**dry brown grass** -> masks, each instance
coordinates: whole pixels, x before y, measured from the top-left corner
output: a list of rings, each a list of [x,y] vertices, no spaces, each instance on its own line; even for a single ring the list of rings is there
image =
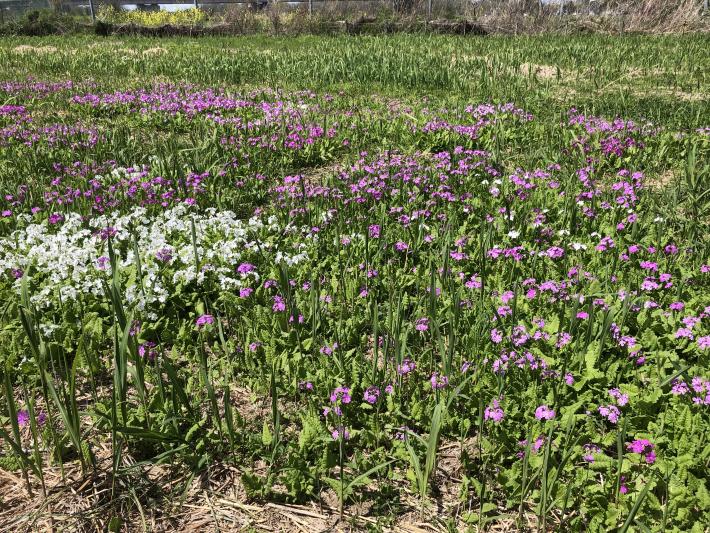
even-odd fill
[[[30,45],[20,45],[14,48],[13,47],[13,52],[19,54],[36,54],[40,55],[57,53],[59,51],[57,47],[51,46],[43,46],[37,47]]]
[[[226,531],[283,531],[309,533],[324,531],[365,531],[374,528],[386,532],[417,533],[445,533],[445,523],[453,520],[463,531],[466,527],[462,520],[465,513],[476,510],[476,501],[462,502],[459,496],[462,472],[461,451],[476,454],[476,440],[469,439],[463,442],[442,442],[433,498],[423,514],[419,500],[409,488],[404,471],[397,471],[397,489],[401,496],[396,512],[389,516],[378,516],[372,501],[365,499],[346,506],[343,521],[339,521],[336,496],[331,489],[323,489],[316,501],[301,505],[249,500],[241,482],[240,469],[233,465],[214,463],[192,480],[184,491],[182,485],[189,480],[189,474],[182,468],[160,465],[140,465],[127,453],[123,458],[123,467],[135,467],[119,480],[111,477],[111,452],[106,446],[96,449],[97,467],[83,473],[77,462],[65,464],[63,475],[59,467],[44,468],[46,497],[38,480],[31,479],[32,495],[28,493],[22,474],[0,470],[0,533],[55,531],[90,532],[107,530],[111,516],[121,516],[122,532],[152,531],[156,532],[191,531],[209,532]],[[503,512],[501,516],[486,526],[487,531],[523,531],[534,526],[535,517],[531,512],[525,515],[526,524],[519,530],[516,525],[516,517]],[[260,415],[258,409],[243,415],[248,416]],[[250,465],[258,471],[259,465]]]

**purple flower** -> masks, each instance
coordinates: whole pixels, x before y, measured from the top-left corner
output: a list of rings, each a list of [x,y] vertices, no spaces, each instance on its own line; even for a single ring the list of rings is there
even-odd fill
[[[97,268],[101,270],[105,270],[106,269],[108,265],[110,260],[109,257],[105,256],[101,256],[96,259]]]
[[[566,332],[560,332],[557,340],[556,345],[557,348],[561,348],[569,344],[572,340],[572,335]]]
[[[394,437],[396,440],[405,441],[410,430],[407,426],[402,426],[398,428],[397,427],[397,432],[395,433],[395,437]]]
[[[616,406],[612,405],[608,405],[604,406],[600,406],[597,411],[605,418],[612,423],[615,424],[617,423],[620,417],[620,410]]]
[[[299,314],[296,318],[293,314],[289,318],[289,323],[293,323],[296,322],[300,324],[302,324],[303,323],[305,319],[303,315]]]
[[[673,385],[670,392],[674,395],[684,395],[688,393],[689,389],[688,384],[681,380],[673,380]]]
[[[629,400],[629,396],[627,394],[623,394],[618,388],[608,390],[609,395],[616,400],[618,406],[623,406],[627,404]]]
[[[240,274],[245,275],[252,272],[256,271],[256,267],[252,264],[248,263],[241,263],[237,268],[237,272]]]
[[[537,407],[535,413],[535,417],[539,420],[552,420],[555,416],[555,411],[551,409],[546,405],[541,405]]]
[[[654,451],[655,445],[647,439],[635,439],[635,440],[627,444],[627,449],[632,453],[643,455],[645,460],[649,464],[653,464],[656,459],[656,455]]]
[[[131,327],[129,331],[129,336],[134,337],[140,333],[141,327],[142,324],[140,320],[134,320],[131,325]]]
[[[304,381],[300,381],[298,385],[299,390],[304,391],[313,391],[314,387],[312,383]]]
[[[648,447],[653,448],[653,444],[649,440],[645,439],[637,439],[627,444],[627,448],[633,453],[640,454],[644,453],[645,449]]]
[[[416,321],[415,328],[416,330],[421,332],[429,330],[428,329],[428,318],[420,318]]]
[[[504,419],[505,414],[502,408],[500,407],[498,399],[494,399],[491,405],[487,406],[484,412],[484,420],[491,420],[495,423],[499,423]]]
[[[157,260],[163,263],[169,263],[172,259],[172,253],[173,253],[171,249],[166,247],[161,249],[156,252],[155,256]]]
[[[628,492],[628,488],[624,482],[626,481],[626,476],[621,476],[621,482],[620,486],[619,491],[621,494],[627,494]]]
[[[496,344],[498,344],[503,341],[503,336],[501,332],[497,329],[495,328],[491,330],[490,335],[491,340]]]
[[[331,434],[334,441],[335,440],[339,440],[342,435],[342,440],[349,440],[350,436],[349,430],[345,427],[340,425],[338,429],[334,429]]]
[[[286,307],[285,300],[279,295],[274,295],[273,300],[273,304],[272,308],[273,312],[281,312],[285,311]]]
[[[197,318],[196,322],[196,326],[200,328],[214,323],[214,318],[212,315],[208,314],[204,314]]]
[[[444,375],[440,375],[436,371],[431,375],[430,381],[432,389],[436,390],[444,388],[448,385],[449,381],[448,377]]]
[[[340,386],[333,390],[330,396],[331,403],[335,404],[339,403],[348,404],[351,402],[350,388]]]
[[[501,301],[505,304],[507,304],[514,298],[515,294],[513,291],[505,291],[501,296]]]
[[[105,241],[112,237],[113,237],[118,233],[116,229],[112,227],[108,227],[101,229],[99,232],[99,236],[101,240]]]
[[[138,352],[141,357],[146,358],[151,361],[155,360],[157,352],[154,348],[156,346],[156,342],[148,341],[141,344],[138,349]]]
[[[397,365],[397,373],[400,375],[405,375],[415,370],[417,364],[409,359],[404,359],[401,364]]]
[[[239,294],[240,298],[247,298],[253,293],[254,289],[250,287],[240,288]]]
[[[498,315],[502,316],[503,317],[505,316],[512,315],[512,309],[508,306],[499,306],[497,310]]]
[[[364,399],[368,404],[374,405],[377,401],[381,393],[379,388],[375,386],[370,386],[365,390],[364,395]]]
[[[334,352],[339,346],[340,345],[336,342],[335,342],[331,345],[327,345],[327,344],[320,349],[320,353],[325,354],[323,355],[331,356]]]
[[[550,248],[544,254],[548,256],[548,257],[554,259],[558,259],[564,256],[564,251],[563,249],[559,247],[554,246]]]
[[[24,410],[21,410],[17,412],[17,422],[20,427],[22,427],[28,424],[29,422],[29,415],[28,411]]]
[[[675,337],[676,339],[681,338],[688,338],[689,340],[693,340],[694,336],[692,332],[689,328],[680,328],[675,332]]]
[[[380,226],[378,225],[370,225],[368,229],[369,231],[369,236],[372,238],[379,238],[380,236]]]
[[[588,463],[595,463],[594,453],[599,453],[601,450],[599,446],[592,444],[586,444],[583,446],[585,453],[583,456],[583,460]]]

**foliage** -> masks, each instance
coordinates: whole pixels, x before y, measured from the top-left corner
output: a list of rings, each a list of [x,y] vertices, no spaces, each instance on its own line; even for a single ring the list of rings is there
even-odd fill
[[[592,40],[558,39],[473,41],[427,37],[274,40],[261,50],[258,43],[129,40],[92,48],[46,40],[30,50],[11,39],[0,41],[0,67],[9,78],[0,84],[0,436],[0,466],[43,481],[47,467],[73,462],[87,472],[97,468],[97,449],[111,450],[111,480],[128,479],[127,455],[144,464],[172,464],[180,474],[176,495],[200,472],[222,462],[237,467],[250,498],[304,502],[332,490],[342,509],[354,501],[416,494],[422,514],[451,478],[442,472],[442,450],[457,450],[455,488],[461,510],[451,528],[479,527],[503,515],[519,522],[534,513],[541,529],[701,531],[710,527],[709,360],[710,115],[703,104],[708,80],[701,50],[706,38]],[[524,63],[552,61],[558,67],[552,79],[522,67]],[[665,84],[693,97],[684,101],[660,90]],[[646,72],[622,86],[630,70]],[[641,93],[655,85],[656,101]]]
[[[43,36],[70,33],[75,33],[81,30],[79,21],[75,18],[69,15],[61,14],[54,10],[46,9],[34,9],[26,12],[16,19],[12,19],[0,25],[0,35],[10,35]]]
[[[207,14],[202,10],[198,8],[193,8],[174,11],[152,11],[134,10],[130,11],[118,9],[110,5],[102,5],[99,9],[97,15],[99,21],[117,24],[134,24],[142,26],[153,27],[165,25],[186,25],[191,26],[203,24],[207,19]]]

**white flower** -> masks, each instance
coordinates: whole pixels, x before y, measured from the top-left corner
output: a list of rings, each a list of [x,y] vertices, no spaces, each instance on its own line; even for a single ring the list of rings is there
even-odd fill
[[[170,283],[204,283],[207,278],[216,279],[223,290],[239,288],[244,283],[235,277],[235,267],[246,253],[256,249],[268,260],[294,265],[308,259],[308,244],[299,239],[296,243],[282,242],[277,247],[272,241],[283,232],[276,217],[270,217],[266,226],[260,218],[253,217],[247,222],[238,219],[234,212],[209,208],[202,214],[182,203],[151,218],[145,208],[138,207],[125,214],[115,213],[99,215],[84,222],[78,213],[68,214],[62,224],[50,228],[42,224],[34,224],[18,217],[19,229],[0,240],[0,273],[17,267],[25,271],[31,267],[33,282],[38,284],[29,300],[40,309],[76,301],[81,293],[104,298],[103,277],[111,272],[106,244],[97,234],[103,228],[112,227],[118,231],[113,238],[117,267],[125,283],[124,292],[126,301],[140,311],[165,303],[169,297]],[[172,259],[164,264],[156,258],[156,252],[167,248],[172,251]],[[201,272],[196,272],[195,248],[192,241],[192,225],[194,221],[197,253],[201,264]],[[140,257],[142,280],[138,276],[135,245]],[[305,229],[291,226],[290,230],[297,235]],[[19,279],[13,285],[18,294],[22,286]],[[248,279],[259,280],[259,275],[255,272]]]

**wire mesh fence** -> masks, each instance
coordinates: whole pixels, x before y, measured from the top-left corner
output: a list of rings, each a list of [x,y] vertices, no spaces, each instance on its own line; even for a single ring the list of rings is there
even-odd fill
[[[643,15],[645,11],[664,11],[682,12],[685,8],[700,16],[708,16],[708,0],[0,0],[0,23],[24,15],[35,10],[48,10],[94,20],[101,9],[109,6],[117,10],[172,11],[194,7],[216,15],[231,11],[263,11],[278,12],[299,11],[305,14],[334,17],[341,16],[388,13],[396,15],[421,17],[427,20],[439,19],[458,20],[464,19],[477,20],[495,14],[527,17],[552,16],[573,16],[577,17],[627,15]],[[666,16],[661,13],[654,16]]]

